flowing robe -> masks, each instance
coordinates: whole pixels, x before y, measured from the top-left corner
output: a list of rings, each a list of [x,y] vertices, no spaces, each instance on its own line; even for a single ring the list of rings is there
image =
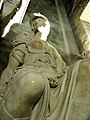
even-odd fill
[[[23,60],[23,65],[19,67],[18,67],[12,76],[12,80],[10,80],[10,85],[15,84],[13,83],[20,79],[21,79],[31,72],[37,72],[43,76],[45,83],[45,88],[43,93],[41,97],[37,103],[33,108],[32,112],[28,119],[31,120],[85,120],[89,119],[89,114],[90,110],[89,103],[88,103],[85,101],[78,101],[74,100],[74,94],[77,84],[77,76],[79,72],[79,67],[83,60],[80,60],[75,63],[72,66],[68,67],[67,68],[64,62],[60,56],[58,60],[53,54],[52,46],[50,50],[49,48],[44,46],[44,48],[36,49],[32,48],[28,45],[29,46],[24,49],[20,46],[15,47],[13,50],[12,54],[21,64]],[[5,97],[8,95],[9,89],[8,89],[6,93]],[[22,55],[24,55],[24,60],[22,56]],[[83,107],[78,107],[81,105]],[[59,69],[58,67],[59,65]],[[85,107],[85,111],[84,109]]]

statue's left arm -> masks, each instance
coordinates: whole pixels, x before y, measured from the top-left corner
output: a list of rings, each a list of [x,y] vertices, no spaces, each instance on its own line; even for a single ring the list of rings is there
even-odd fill
[[[5,81],[11,77],[14,73],[16,69],[19,65],[23,63],[23,61],[26,49],[25,44],[21,44],[21,45],[15,47],[12,51],[9,56],[9,59],[8,64],[6,68],[2,73],[1,77],[1,81]]]
[[[62,74],[63,70],[65,69],[66,65],[60,54],[58,52],[54,47],[50,45],[50,52],[54,58],[56,65],[56,69],[58,74]]]

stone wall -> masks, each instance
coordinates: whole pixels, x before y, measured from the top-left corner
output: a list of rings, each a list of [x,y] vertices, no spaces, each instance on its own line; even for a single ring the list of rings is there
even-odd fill
[[[65,5],[66,10],[68,15],[72,13],[77,7],[79,7],[80,2],[85,0],[63,0]]]
[[[85,41],[89,38],[88,37],[86,33],[85,29],[83,25],[83,21],[80,20],[80,17],[84,9],[89,1],[90,0],[72,0],[71,4],[70,1],[71,0],[64,0],[65,5],[68,16],[73,30],[74,32],[75,38],[79,49],[80,53],[82,53],[84,49],[83,46],[83,41]]]

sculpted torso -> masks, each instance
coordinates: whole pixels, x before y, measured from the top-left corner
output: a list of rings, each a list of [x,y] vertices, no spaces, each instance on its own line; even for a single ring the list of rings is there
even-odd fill
[[[0,84],[0,120],[54,120],[89,120],[90,118],[90,92],[89,94],[90,88],[90,71],[89,67],[90,63],[88,59],[78,61],[69,67],[67,67],[65,63],[62,59],[60,55],[55,48],[45,41],[41,40],[40,36],[37,37],[37,35],[42,35],[40,30],[40,34],[37,33],[39,33],[39,29],[33,29],[37,31],[37,32],[32,40],[28,43],[26,41],[19,44],[15,44],[15,46],[9,56],[9,60],[6,69],[2,72]]]

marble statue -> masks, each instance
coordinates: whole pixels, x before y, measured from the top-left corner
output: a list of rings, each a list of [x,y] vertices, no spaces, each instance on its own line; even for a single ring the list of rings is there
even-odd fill
[[[56,49],[51,45],[47,42],[44,40],[46,40],[50,30],[50,25],[48,19],[44,16],[39,13],[35,13],[31,16],[30,23],[34,32],[34,35],[32,39],[24,41],[20,40],[21,41],[14,40],[12,44],[13,44],[13,48],[11,54],[10,52],[8,64],[6,68],[2,73],[0,83],[0,120],[89,120],[90,118],[90,64],[89,59],[83,59],[79,60],[72,65],[68,67],[65,63],[60,55]]]

